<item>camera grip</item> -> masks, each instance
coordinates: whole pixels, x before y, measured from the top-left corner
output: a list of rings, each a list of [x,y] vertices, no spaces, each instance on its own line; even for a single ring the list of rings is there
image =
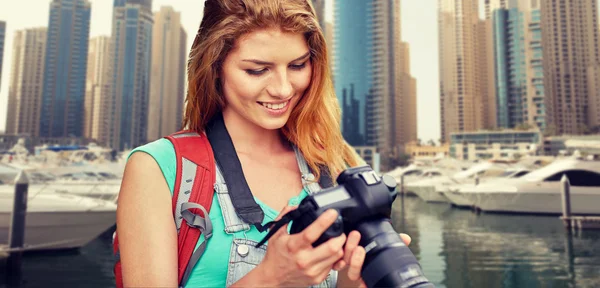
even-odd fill
[[[343,227],[343,221],[340,215],[331,226],[327,228],[324,232],[311,246],[316,247],[332,238],[338,237],[344,232]],[[290,234],[295,234],[300,232],[313,223],[320,215],[316,215],[315,211],[309,211],[299,218],[293,221],[290,230]]]

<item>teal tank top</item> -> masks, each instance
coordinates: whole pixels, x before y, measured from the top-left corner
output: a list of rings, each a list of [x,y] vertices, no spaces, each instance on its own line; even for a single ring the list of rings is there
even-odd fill
[[[226,283],[230,251],[234,235],[225,233],[225,224],[223,219],[222,212],[215,193],[210,210],[209,217],[213,225],[213,234],[206,246],[206,250],[194,268],[188,281],[185,287],[226,287]],[[139,147],[133,150],[130,155],[136,152],[143,152],[148,154],[154,158],[162,172],[170,191],[173,196],[176,173],[176,156],[174,148],[171,142],[166,139],[160,139]],[[264,216],[263,225],[273,220],[278,216],[279,212],[265,204],[255,197],[254,199],[264,212]],[[260,233],[254,226],[250,226],[251,228],[245,235],[248,239],[259,242],[267,233],[267,231]],[[296,197],[292,197],[288,202],[288,205],[294,206],[299,204],[309,193],[303,189]],[[205,240],[202,236],[197,244],[196,248]]]

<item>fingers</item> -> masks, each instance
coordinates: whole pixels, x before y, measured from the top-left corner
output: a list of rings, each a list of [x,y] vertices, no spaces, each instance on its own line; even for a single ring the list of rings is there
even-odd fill
[[[313,243],[334,223],[338,216],[337,210],[330,209],[321,215],[311,224],[307,227],[301,232],[292,236],[292,237],[288,243],[288,248],[293,252],[297,251],[303,248],[308,247]]]
[[[411,241],[411,237],[409,235],[402,233],[399,234],[401,238],[405,244],[406,246],[410,245]]]
[[[351,256],[350,265],[348,269],[348,278],[353,281],[360,279],[361,275],[361,268],[362,268],[366,253],[364,248],[361,246],[357,246],[354,250]]]
[[[361,237],[361,234],[357,231],[351,231],[353,232],[349,233],[348,238],[345,245],[344,254],[344,260],[346,263],[350,263],[350,259],[354,250],[358,245],[360,241]]]
[[[333,270],[338,271],[339,271],[345,268],[347,264],[345,260],[342,259],[337,262],[336,262],[332,268]]]
[[[315,248],[311,253],[312,258],[310,262],[311,266],[314,273],[319,273],[322,271],[329,271],[334,263],[338,264],[343,256],[343,246],[346,241],[346,236],[343,234],[339,236],[331,239]]]
[[[340,236],[330,239],[326,242],[316,247],[312,253],[313,256],[311,260],[312,263],[315,264],[319,262],[322,262],[331,258],[335,258],[335,261],[329,264],[332,264],[342,258],[344,253],[343,248],[344,243],[346,242],[346,238],[345,234],[340,235]]]

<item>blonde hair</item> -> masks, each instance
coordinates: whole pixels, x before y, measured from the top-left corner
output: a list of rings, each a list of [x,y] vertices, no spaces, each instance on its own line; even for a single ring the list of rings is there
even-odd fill
[[[277,28],[290,33],[302,33],[305,37],[310,50],[312,66],[312,78],[310,84],[282,130],[283,135],[299,148],[313,172],[319,177],[321,173],[319,166],[327,166],[329,175],[336,176],[347,167],[358,165],[359,158],[353,148],[346,143],[340,129],[341,111],[335,94],[330,72],[326,42],[318,23],[315,11],[309,0],[206,0],[201,24],[191,49],[188,66],[188,90],[183,125],[186,129],[202,132],[212,117],[224,107],[224,98],[221,93],[218,77],[223,61],[241,36],[259,29]]]

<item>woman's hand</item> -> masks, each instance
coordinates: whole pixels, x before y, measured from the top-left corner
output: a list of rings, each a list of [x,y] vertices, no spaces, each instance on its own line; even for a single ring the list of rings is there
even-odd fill
[[[315,285],[324,281],[332,269],[334,264],[342,259],[344,255],[343,247],[347,237],[343,234],[338,237],[331,239],[315,248],[311,246],[334,222],[339,214],[334,210],[329,210],[324,213],[301,232],[296,234],[288,234],[287,229],[287,225],[282,227],[269,239],[266,254],[262,262],[256,269],[261,269],[264,276],[276,280],[276,286],[293,286],[295,287]],[[279,217],[296,208],[291,207],[286,207],[281,213]]]
[[[358,245],[361,237],[360,233],[356,231],[352,231],[348,236],[345,247],[343,259],[338,262],[334,265],[334,269],[340,271],[340,280],[346,278],[352,282],[350,283],[345,283],[340,286],[347,287],[356,287],[367,288],[361,277],[361,271],[366,253],[364,247]],[[405,244],[409,245],[411,241],[410,236],[401,233],[400,236]]]

